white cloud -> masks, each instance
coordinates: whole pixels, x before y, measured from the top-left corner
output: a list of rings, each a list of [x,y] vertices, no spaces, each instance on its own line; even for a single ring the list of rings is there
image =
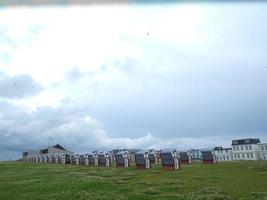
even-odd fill
[[[6,44],[11,50],[2,49],[3,52],[8,52],[9,62],[0,64],[0,68],[10,75],[26,73],[46,89],[37,96],[16,102],[21,105],[27,106],[31,109],[45,105],[58,106],[64,98],[78,99],[85,97],[85,101],[91,101],[97,95],[109,91],[113,87],[124,92],[125,80],[132,91],[141,89],[142,85],[137,85],[135,80],[130,78],[123,73],[123,68],[127,71],[130,67],[127,64],[131,64],[128,60],[138,61],[134,72],[138,72],[141,76],[152,73],[154,63],[165,65],[168,59],[162,50],[155,52],[156,48],[165,49],[164,45],[158,46],[160,44],[174,42],[178,45],[190,45],[204,43],[199,27],[203,19],[203,8],[196,6],[157,6],[148,10],[146,6],[102,6],[67,7],[23,8],[14,8],[1,11],[1,21],[6,28],[3,33],[8,37],[12,44]],[[65,74],[75,68],[82,74],[87,75],[76,83],[67,83]],[[123,62],[127,59],[126,65],[119,70],[116,65],[123,65],[115,61]],[[168,73],[166,69],[157,67],[157,73]],[[109,70],[100,70],[105,65]],[[194,13],[187,13],[193,9]],[[158,57],[155,61],[154,56]],[[0,53],[2,48],[0,44]]]
[[[198,30],[198,26],[201,22],[203,13],[201,7],[183,6],[172,8],[171,6],[163,7],[155,7],[150,13],[146,13],[148,10],[143,7],[116,6],[108,7],[90,6],[86,7],[50,8],[37,8],[33,10],[27,9],[13,9],[2,11],[1,16],[2,22],[8,25],[8,30],[4,33],[14,40],[17,49],[12,52],[12,61],[5,69],[14,73],[28,73],[37,80],[45,85],[61,80],[63,72],[76,65],[81,71],[93,71],[103,64],[124,57],[144,59],[144,55],[147,54],[140,45],[133,45],[132,41],[124,38],[135,38],[146,42],[146,40],[168,42],[177,42],[177,44],[195,44],[202,41],[202,37]],[[189,13],[192,8],[195,11]]]

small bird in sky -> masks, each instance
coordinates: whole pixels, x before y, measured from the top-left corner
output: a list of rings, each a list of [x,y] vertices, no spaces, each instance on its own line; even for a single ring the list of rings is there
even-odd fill
[[[14,85],[16,85],[16,82],[14,82]]]
[[[149,35],[149,32],[147,32],[147,35]]]

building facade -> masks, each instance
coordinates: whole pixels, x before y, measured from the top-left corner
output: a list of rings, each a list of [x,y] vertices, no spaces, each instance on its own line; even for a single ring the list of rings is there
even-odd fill
[[[258,143],[259,158],[261,160],[267,160],[267,143],[260,143],[259,145]]]
[[[25,160],[27,156],[39,155],[41,153],[37,150],[28,150],[24,152],[23,151],[22,156],[23,160]]]
[[[233,160],[232,149],[233,148],[231,148],[215,147],[214,150],[213,150],[216,157],[216,159],[218,162],[227,161],[231,161]]]
[[[232,140],[232,150],[233,160],[259,160],[259,153],[258,149],[259,149],[258,145],[260,142],[260,140],[259,139],[255,139],[250,138],[246,139]]]
[[[22,153],[22,157],[24,161],[25,160],[27,156],[37,155],[46,154],[59,154],[61,153],[72,154],[73,152],[67,150],[60,145],[58,144],[54,146],[50,146],[44,149],[36,150],[29,150]]]
[[[58,144],[54,146],[50,146],[44,149],[39,150],[40,154],[59,154],[61,153],[72,154],[73,152],[67,150],[60,145]]]

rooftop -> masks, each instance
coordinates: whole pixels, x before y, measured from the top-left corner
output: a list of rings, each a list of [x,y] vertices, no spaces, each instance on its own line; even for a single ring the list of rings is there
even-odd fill
[[[233,148],[227,148],[219,147],[215,147],[214,150],[229,150]]]
[[[249,138],[245,139],[241,139],[235,140],[232,141],[232,145],[239,145],[252,144],[256,144],[260,143],[260,139],[258,137],[257,139],[253,138],[255,139]]]

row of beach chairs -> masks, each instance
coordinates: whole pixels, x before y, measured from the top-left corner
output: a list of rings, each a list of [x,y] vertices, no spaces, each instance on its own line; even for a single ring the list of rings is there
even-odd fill
[[[131,163],[130,162],[130,153],[127,151],[120,151],[115,154],[108,152],[99,152],[96,151],[85,154],[68,154],[64,153],[58,154],[45,154],[26,156],[26,162],[39,163],[52,163],[71,164],[75,165],[96,166],[110,167],[114,161],[117,167],[129,167]],[[181,164],[192,164],[192,157],[189,152],[179,152],[175,149],[170,150],[164,150],[160,151],[158,155],[149,151],[140,151],[135,154],[135,166],[139,169],[149,169],[153,163],[158,163],[160,159],[162,166],[162,168],[166,170],[177,170],[181,169]],[[202,152],[203,156],[203,163],[216,163],[215,157],[211,151],[205,151],[207,152]]]

